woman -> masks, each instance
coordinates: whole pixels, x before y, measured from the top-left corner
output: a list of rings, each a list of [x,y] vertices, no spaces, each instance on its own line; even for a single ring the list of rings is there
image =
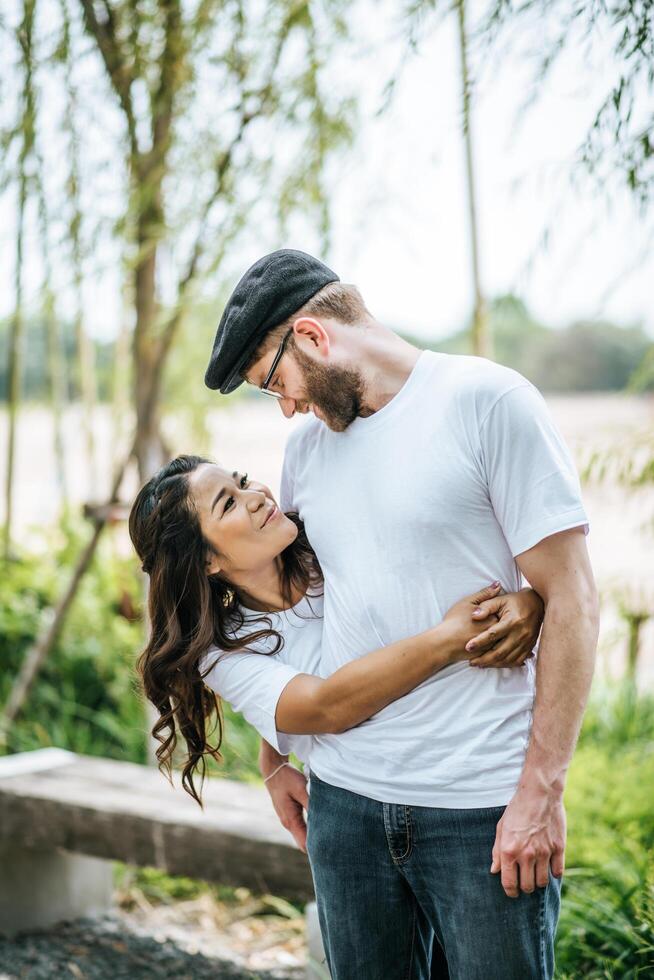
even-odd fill
[[[281,755],[292,751],[306,763],[313,735],[343,731],[363,722],[440,670],[470,658],[465,645],[482,631],[472,618],[476,604],[501,592],[499,582],[457,602],[435,628],[359,657],[326,678],[319,677],[322,624],[322,574],[298,516],[280,513],[269,488],[196,456],[178,456],[142,487],[130,512],[129,534],[150,581],[149,602],[151,637],[137,664],[146,695],[160,713],[152,734],[161,744],[157,751],[159,766],[169,773],[178,729],[188,746],[181,782],[186,790],[202,806],[192,778],[197,768],[204,778],[206,754],[220,760],[223,725],[218,695],[229,701]],[[530,635],[509,633],[498,645],[499,667],[520,666],[532,653],[542,619],[542,603],[534,590],[523,590],[510,599],[529,613]],[[219,734],[217,745],[210,745],[206,722],[216,709]]]

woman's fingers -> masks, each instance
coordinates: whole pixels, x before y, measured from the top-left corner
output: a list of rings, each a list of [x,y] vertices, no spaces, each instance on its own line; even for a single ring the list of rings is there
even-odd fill
[[[492,624],[489,628],[470,640],[466,645],[466,651],[476,656],[480,654],[488,651],[497,643],[509,634],[511,627],[511,622],[507,620],[501,620]]]

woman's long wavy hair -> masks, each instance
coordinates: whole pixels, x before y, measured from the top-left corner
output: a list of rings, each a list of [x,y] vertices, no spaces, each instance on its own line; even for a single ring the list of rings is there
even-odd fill
[[[209,460],[198,456],[182,455],[172,460],[140,489],[129,516],[129,536],[149,578],[150,638],[135,664],[146,696],[160,714],[151,734],[160,743],[156,753],[160,769],[172,783],[172,758],[180,731],[188,751],[182,767],[182,787],[203,807],[193,779],[197,769],[201,776],[200,794],[206,773],[205,754],[221,762],[220,746],[223,738],[224,724],[219,697],[202,681],[211,668],[211,662],[201,675],[199,661],[213,644],[227,652],[272,637],[271,655],[280,650],[284,639],[273,627],[270,615],[264,613],[247,636],[234,636],[245,622],[237,590],[218,573],[208,575],[206,562],[213,549],[203,536],[189,486],[188,475]],[[282,593],[288,606],[295,591],[317,595],[323,581],[320,568],[297,513],[287,515],[298,527],[298,537],[282,552]],[[218,731],[217,745],[208,742],[215,729],[207,732],[207,723],[215,711]]]

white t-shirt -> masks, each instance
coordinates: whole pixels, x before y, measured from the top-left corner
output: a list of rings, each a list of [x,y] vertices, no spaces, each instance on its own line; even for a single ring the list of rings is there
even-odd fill
[[[453,603],[498,578],[507,591],[519,590],[523,581],[514,558],[554,532],[588,524],[574,464],[539,391],[519,373],[482,358],[423,351],[405,385],[382,409],[338,434],[313,417],[292,433],[286,449],[280,498],[281,509],[298,511],[325,575],[324,622],[320,672],[323,677],[364,653],[435,626]],[[479,669],[460,663],[447,667],[358,726],[340,734],[313,736],[310,770],[329,783],[380,801],[453,808],[506,805],[516,789],[529,737],[534,693],[534,659],[517,669]]]
[[[285,734],[276,730],[275,717],[277,702],[287,683],[300,673],[319,674],[322,631],[323,596],[304,597],[290,609],[277,613],[264,614],[242,606],[246,618],[242,628],[233,632],[235,636],[246,635],[262,627],[253,625],[265,615],[270,619],[272,627],[284,637],[284,645],[276,655],[266,652],[274,649],[274,638],[247,645],[249,650],[224,652],[213,645],[201,659],[199,667],[202,672],[213,660],[213,665],[203,681],[248,721],[260,735],[282,754],[294,753],[305,764],[308,760],[312,736]]]

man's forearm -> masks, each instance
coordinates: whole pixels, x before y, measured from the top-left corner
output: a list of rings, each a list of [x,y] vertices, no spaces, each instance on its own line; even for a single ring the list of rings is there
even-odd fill
[[[288,755],[282,755],[267,742],[262,738],[260,745],[258,763],[261,774],[265,777],[269,775],[275,769],[284,762],[288,761]]]
[[[597,595],[593,585],[589,588],[572,594],[554,594],[547,599],[537,662],[536,689],[531,734],[518,790],[544,790],[562,794],[569,764],[573,755],[590,689],[594,667],[599,625],[599,611]]]
[[[599,607],[597,593],[582,525],[546,537],[516,558],[519,569],[545,602],[545,611],[537,661],[535,698],[530,739],[518,787],[498,823],[492,854],[491,873],[500,873],[502,886],[508,897],[517,898],[521,890],[528,893],[548,885],[550,873],[560,879],[565,868],[566,820],[563,798],[567,770],[574,751],[592,679],[599,626]]]

